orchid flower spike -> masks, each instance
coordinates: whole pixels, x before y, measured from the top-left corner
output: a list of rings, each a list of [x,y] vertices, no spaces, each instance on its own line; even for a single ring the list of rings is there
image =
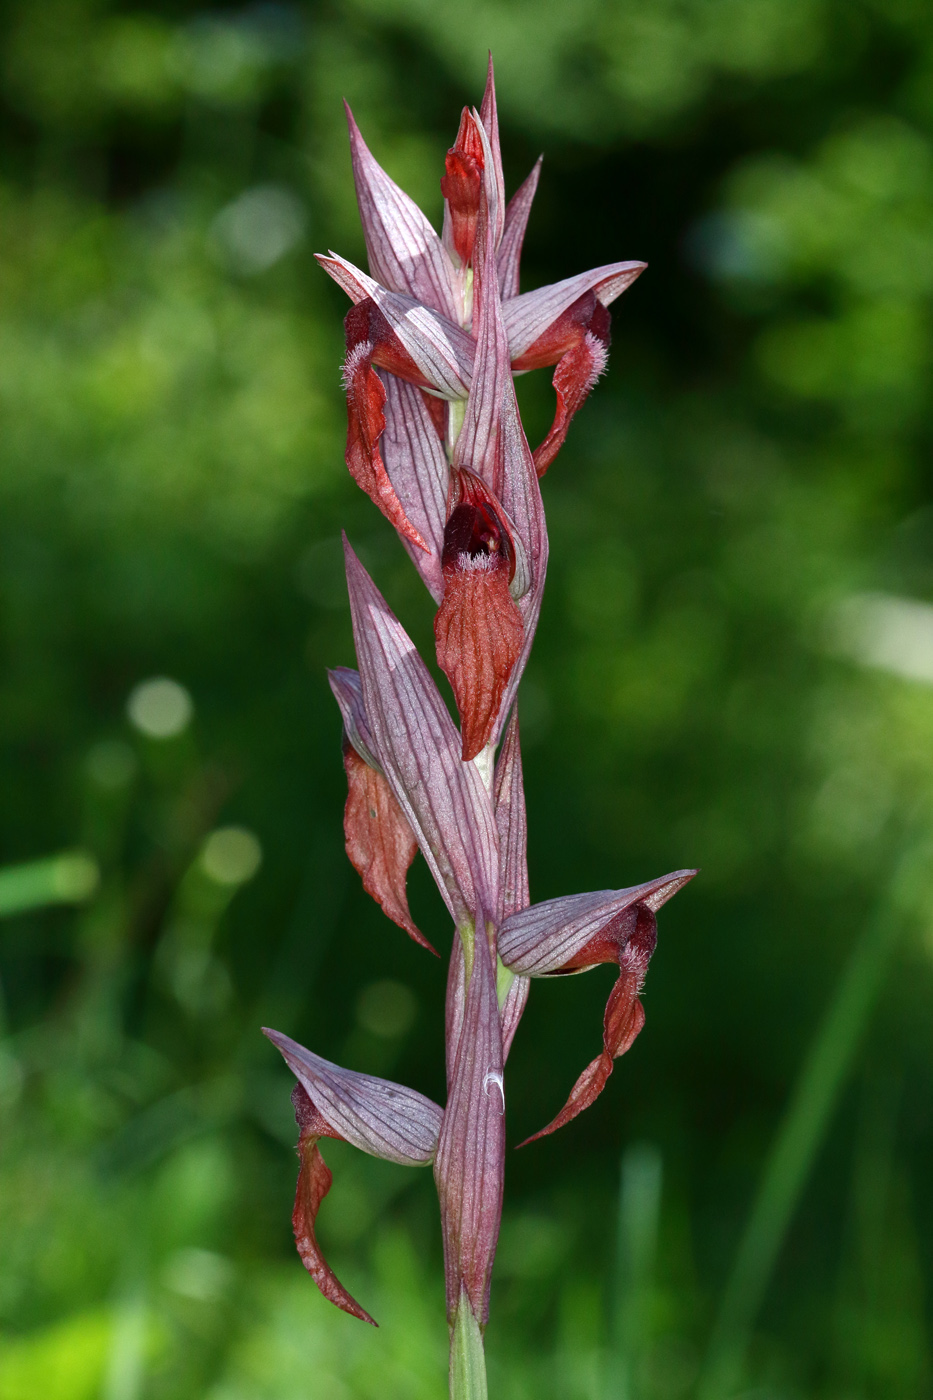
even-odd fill
[[[482,1344],[503,1200],[507,1090],[504,1067],[535,977],[565,975],[608,962],[619,969],[604,1015],[602,1052],[580,1074],[563,1109],[535,1138],[564,1126],[594,1102],[645,1023],[640,994],[656,943],[658,911],[697,871],[684,869],[634,886],[531,903],[517,697],[541,610],[549,543],[539,479],[563,446],[571,420],[606,367],[612,303],[645,269],[641,262],[616,262],[524,294],[519,291],[520,254],[540,173],[540,161],[506,204],[492,63],[480,109],[464,109],[441,176],[444,213],[441,235],[374,159],[348,108],[352,167],[370,267],[365,273],[335,253],[318,259],[352,301],[346,320],[347,465],[353,477],[394,527],[434,602],[437,661],[453,692],[459,728],[423,659],[347,541],[345,563],[358,670],[336,667],[329,679],[341,713],[348,794],[343,818],[347,856],[383,912],[424,949],[436,951],[413,920],[406,888],[408,868],[420,850],[451,917],[452,938],[445,1011],[447,1100],[443,1109],[415,1089],[340,1068],[277,1031],[265,1031],[294,1075],[300,1166],[293,1221],[298,1254],[326,1298],[364,1321],[373,1321],[337,1280],[317,1244],[315,1219],[332,1181],[318,1144],[331,1137],[398,1164],[434,1166],[444,1247],[453,1397],[486,1394]],[[513,376],[553,365],[556,411],[551,429],[533,454],[523,431]]]

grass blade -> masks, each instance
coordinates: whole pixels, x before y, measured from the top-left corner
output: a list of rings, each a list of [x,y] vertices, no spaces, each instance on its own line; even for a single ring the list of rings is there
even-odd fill
[[[724,1295],[698,1390],[699,1400],[730,1400],[741,1380],[750,1335],[791,1220],[818,1153],[878,995],[896,939],[904,924],[904,900],[912,895],[929,853],[910,850],[903,858],[890,891],[853,950],[826,1015],[811,1046],[769,1157]]]

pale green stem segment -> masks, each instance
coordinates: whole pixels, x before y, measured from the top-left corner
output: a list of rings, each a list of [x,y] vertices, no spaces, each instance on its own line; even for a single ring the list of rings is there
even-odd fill
[[[97,863],[87,852],[73,851],[24,864],[9,866],[0,869],[0,917],[12,915],[48,905],[81,903],[91,896],[98,887],[100,877]]]
[[[497,954],[496,963],[496,986],[498,1007],[501,1011],[512,984],[515,979],[515,974],[508,969]]]
[[[448,458],[452,459],[454,449],[465,419],[467,400],[453,400],[448,402],[447,439],[445,444]]]
[[[659,1225],[662,1177],[662,1160],[658,1149],[651,1144],[637,1143],[626,1149],[622,1159],[617,1230],[617,1254],[615,1287],[610,1326],[610,1350],[605,1389],[606,1400],[637,1400],[643,1389],[643,1377],[646,1355],[650,1346],[651,1298]]]
[[[450,1364],[450,1400],[488,1400],[486,1369],[482,1333],[465,1294],[462,1290],[451,1335]]]
[[[876,1001],[896,939],[929,878],[929,850],[912,847],[902,859],[887,896],[856,945],[836,989],[835,995],[808,1053],[763,1174],[723,1298],[698,1391],[699,1400],[731,1400],[741,1385],[744,1361],[752,1329],[791,1220],[829,1126],[831,1118]]]
[[[474,922],[459,924],[458,929],[463,948],[465,963],[464,997],[472,971],[476,931]]]

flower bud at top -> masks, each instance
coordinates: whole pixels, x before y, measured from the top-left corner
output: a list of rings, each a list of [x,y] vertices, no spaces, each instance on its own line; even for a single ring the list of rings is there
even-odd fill
[[[441,190],[446,202],[444,240],[450,252],[459,260],[461,268],[465,268],[472,260],[479,209],[484,160],[482,139],[477,130],[475,121],[468,109],[464,107],[455,144],[448,152],[446,158],[446,174],[441,180]]]

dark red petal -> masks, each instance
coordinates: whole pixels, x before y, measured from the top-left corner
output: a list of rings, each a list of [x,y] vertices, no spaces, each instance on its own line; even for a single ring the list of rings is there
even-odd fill
[[[429,548],[420,534],[409,521],[387,474],[379,446],[379,440],[385,428],[385,390],[372,366],[373,347],[371,342],[362,341],[349,351],[344,366],[344,383],[347,401],[348,423],[346,450],[346,463],[352,477],[382,512],[398,532],[425,551]]]
[[[352,305],[344,318],[345,336],[348,351],[362,344],[370,345],[373,364],[421,387],[431,387],[391,326],[387,317],[372,298],[367,297]]]
[[[344,743],[344,764],[348,781],[348,794],[344,818],[346,850],[351,862],[362,878],[364,888],[379,903],[386,915],[407,932],[418,943],[436,955],[436,951],[418,929],[411,918],[406,893],[406,875],[418,848],[416,839],[384,776],[365,762],[349,742]]]
[[[591,938],[579,952],[560,967],[559,972],[568,973],[588,969],[602,963],[614,963],[618,965],[631,937],[637,930],[640,906],[636,904],[626,908],[620,913],[610,918],[603,928]]]
[[[524,627],[521,614],[509,590],[509,568],[503,556],[461,554],[456,565],[445,569],[445,594],[434,623],[438,663],[452,684],[461,720],[463,761],[474,758],[490,740],[505,689],[524,642]]]
[[[447,205],[448,238],[462,266],[466,267],[472,258],[479,212],[480,192],[484,162],[482,142],[470,112],[464,107],[455,144],[448,152],[446,158],[446,174],[441,180],[441,190]]]
[[[332,1183],[332,1173],[323,1160],[317,1145],[321,1136],[336,1137],[315,1107],[304,1089],[298,1084],[292,1096],[300,1129],[298,1148],[300,1164],[292,1223],[297,1250],[304,1266],[314,1280],[324,1297],[346,1312],[374,1326],[378,1325],[342,1285],[326,1262],[316,1239],[315,1224],[320,1206]]]
[[[588,330],[579,342],[561,358],[556,367],[552,382],[556,393],[556,408],[554,422],[546,437],[533,454],[536,471],[539,477],[543,475],[564,443],[571,420],[584,402],[606,366],[607,352],[605,345]]]
[[[634,925],[627,937],[622,926],[616,932],[621,941],[618,949],[619,975],[610,994],[604,1015],[603,1050],[583,1071],[576,1082],[563,1109],[547,1126],[524,1141],[521,1146],[554,1132],[564,1126],[592,1104],[602,1091],[612,1071],[614,1060],[628,1051],[645,1023],[645,1015],[639,996],[656,942],[656,920],[653,912],[642,904],[622,917],[635,913]],[[595,955],[587,965],[604,960],[604,943],[614,935],[608,926],[593,942]]]

